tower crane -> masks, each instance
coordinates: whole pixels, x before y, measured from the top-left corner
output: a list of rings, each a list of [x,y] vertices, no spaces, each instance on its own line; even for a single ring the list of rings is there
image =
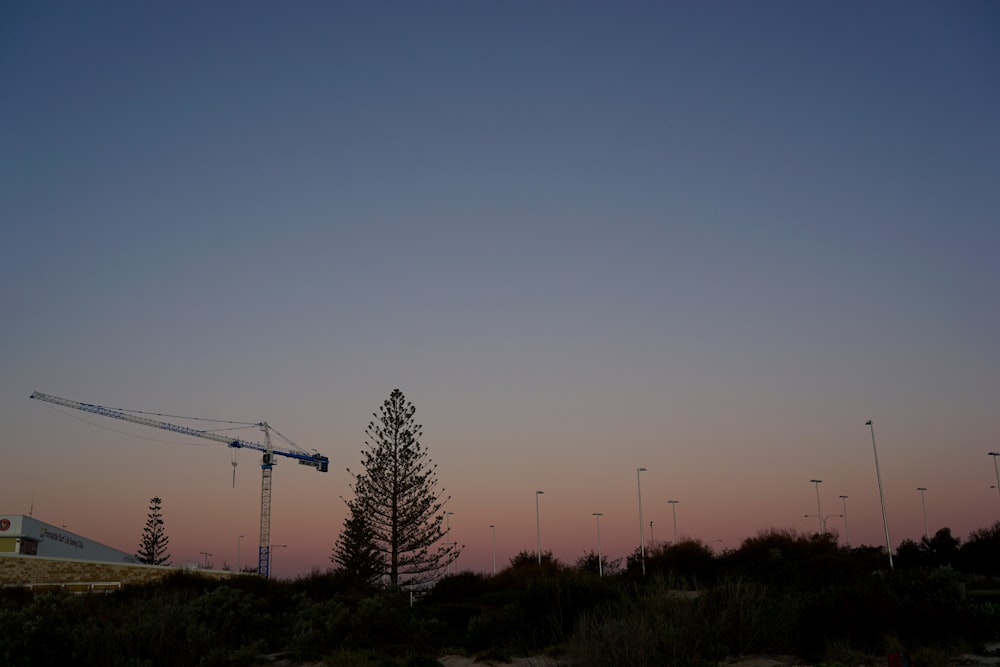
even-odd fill
[[[295,449],[275,448],[271,442],[271,428],[266,421],[255,424],[264,432],[265,444],[236,439],[212,432],[192,428],[133,414],[123,410],[75,401],[34,391],[30,398],[69,408],[190,436],[224,443],[233,448],[244,448],[262,452],[261,512],[258,574],[266,578],[269,576],[270,551],[270,518],[272,469],[276,462],[275,455],[296,459],[300,464],[312,467],[321,472],[328,472],[329,459],[315,451],[307,452],[290,443]]]

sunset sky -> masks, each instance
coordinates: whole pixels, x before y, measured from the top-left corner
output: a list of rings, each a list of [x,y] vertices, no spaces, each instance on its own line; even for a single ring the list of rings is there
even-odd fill
[[[1000,518],[992,451],[1000,451],[1000,12],[996,2],[761,2],[416,2],[6,3],[0,10],[0,335],[1,513],[24,513],[126,551],[136,551],[151,497],[161,496],[174,563],[256,561],[260,495],[259,456],[244,450],[233,475],[231,451],[222,445],[55,408],[28,398],[33,390],[118,408],[269,424],[301,446],[330,456],[327,475],[285,460],[274,471],[272,528],[273,572],[285,578],[328,567],[368,420],[395,387],[415,404],[463,552],[457,569],[490,570],[492,523],[498,564],[536,546],[536,490],[542,546],[569,564],[597,545],[594,512],[601,512],[602,552],[622,558],[639,544],[638,466],[647,539],[672,540],[671,498],[676,500],[678,534],[724,549],[769,527],[816,531],[816,478],[824,514],[839,514],[846,494],[851,543],[884,543],[869,419],[874,421],[892,543],[923,536],[922,485],[931,533],[946,525],[961,539]],[[828,521],[844,541],[843,519]]]

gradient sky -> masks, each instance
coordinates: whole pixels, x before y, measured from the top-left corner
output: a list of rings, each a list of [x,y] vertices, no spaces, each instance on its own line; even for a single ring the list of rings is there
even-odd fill
[[[892,542],[922,537],[921,485],[931,532],[948,525],[960,539],[1000,518],[991,451],[1000,450],[1000,7],[994,2],[760,2],[656,3],[529,2],[189,3],[7,3],[0,10],[0,322],[0,414],[3,467],[0,513],[25,513],[127,551],[136,550],[151,496],[161,496],[175,564],[202,560],[255,562],[260,500],[259,457],[243,452],[233,489],[230,449],[51,407],[27,398],[33,390],[119,408],[268,423],[297,443],[331,457],[326,476],[283,460],[274,472],[272,531],[278,577],[327,568],[368,420],[396,386],[413,402],[450,505],[452,532],[467,547],[457,566],[486,572],[491,566],[490,524],[496,524],[497,560],[536,548],[535,490],[540,496],[542,547],[568,563],[596,545],[595,512],[602,512],[602,551],[622,557],[638,545],[637,467],[642,465],[643,512],[658,541],[673,536],[669,499],[677,499],[678,533],[728,548],[768,527],[816,530],[816,477],[825,514],[839,513],[846,494],[851,542],[880,545],[884,539],[868,419],[874,419]]]

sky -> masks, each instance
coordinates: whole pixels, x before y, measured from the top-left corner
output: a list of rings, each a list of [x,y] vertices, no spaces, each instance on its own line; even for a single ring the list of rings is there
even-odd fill
[[[885,543],[875,464],[876,446],[892,544],[948,526],[959,539],[1000,519],[994,452],[1000,450],[1000,277],[1000,7],[991,2],[420,2],[6,3],[0,10],[0,333],[1,513],[24,513],[128,552],[137,550],[150,497],[160,496],[174,563],[255,564],[260,512],[260,457],[218,444],[32,402],[31,391],[129,410],[268,424],[300,446],[331,458],[326,475],[281,459],[273,472],[272,573],[286,578],[328,568],[371,416],[396,387],[413,403],[463,553],[455,568],[484,572],[537,545],[569,564],[597,546],[597,518],[603,554],[623,558],[645,540],[677,537],[702,539],[718,552],[770,528],[816,532],[819,512],[851,544]]]

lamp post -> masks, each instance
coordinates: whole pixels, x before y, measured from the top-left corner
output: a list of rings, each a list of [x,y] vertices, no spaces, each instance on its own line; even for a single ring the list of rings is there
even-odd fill
[[[535,492],[536,506],[536,529],[537,551],[537,562],[540,567],[541,564],[541,553],[540,530],[540,519],[539,498],[544,492],[540,490]]]
[[[825,523],[823,522],[822,515],[819,491],[819,484],[823,481],[818,479],[813,479],[809,481],[814,484],[816,492],[817,506],[817,517],[819,517],[821,526],[821,533],[826,533]]]
[[[274,572],[273,564],[274,560],[273,559],[273,555],[272,553],[269,559],[269,572]],[[271,549],[283,548],[287,548],[288,544],[272,544]]]
[[[673,544],[676,545],[677,543],[677,520],[676,507],[679,502],[678,500],[668,500],[667,502],[672,505],[673,523]]]
[[[599,572],[599,576],[603,576],[601,549],[600,528],[600,517],[603,516],[603,513],[596,512],[591,514],[596,517],[597,535],[597,549]]]
[[[845,542],[847,547],[849,548],[850,544],[847,513],[846,501],[848,497],[847,495],[841,495],[838,497],[842,500],[843,508],[843,516],[845,524]]]
[[[490,524],[491,533],[492,549],[492,555],[493,575],[496,576],[496,559],[495,536],[495,524]]]
[[[884,527],[885,537],[890,569],[893,569],[892,548],[888,525],[884,499],[884,495],[880,471],[875,438],[873,420],[867,420],[865,424],[870,427],[878,486],[880,497],[880,501]]]
[[[446,516],[446,533],[448,536],[448,542],[446,542],[446,546],[450,547],[455,543],[451,540],[450,531],[450,516],[454,515],[454,512],[448,511],[445,516]],[[449,560],[446,565],[446,574],[450,574],[450,568],[452,560],[449,556]]]
[[[237,570],[238,572],[242,570],[241,563],[241,540],[246,536],[240,534],[238,538],[237,562]]]
[[[997,481],[996,487],[998,491],[998,494],[1000,494],[1000,468],[998,468],[997,459],[1000,455],[1000,452],[990,451],[992,452],[988,452],[989,456],[993,457],[994,465],[995,469],[995,473]]]
[[[638,496],[639,518],[639,532],[640,536],[639,543],[640,549],[641,571],[644,576],[646,572],[644,556],[644,528],[642,506],[641,490],[640,473],[647,470],[645,467],[637,467],[637,488]]]
[[[923,514],[924,528],[924,538],[925,540],[929,539],[927,517],[925,497],[926,487],[917,487],[916,491],[917,490],[920,492],[921,496]]]

